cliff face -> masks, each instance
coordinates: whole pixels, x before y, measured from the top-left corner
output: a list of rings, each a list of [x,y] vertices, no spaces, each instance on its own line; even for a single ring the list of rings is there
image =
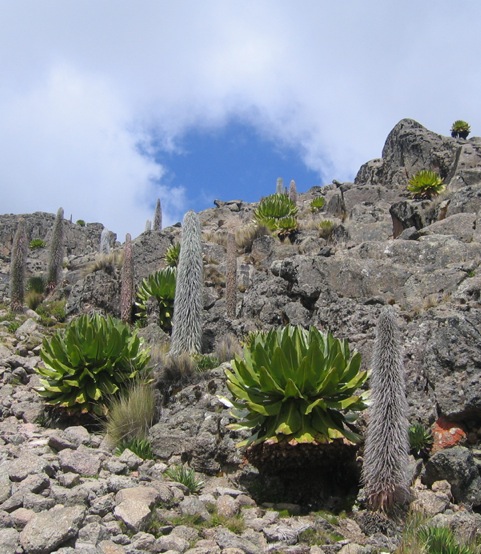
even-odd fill
[[[441,415],[464,422],[474,432],[481,428],[481,312],[480,308],[481,282],[481,225],[479,221],[481,202],[481,138],[462,140],[438,135],[407,118],[398,123],[388,136],[380,159],[369,161],[361,167],[353,183],[335,183],[322,187],[316,187],[298,196],[300,230],[293,243],[262,235],[238,250],[238,280],[240,287],[236,321],[225,317],[224,289],[225,279],[225,235],[229,229],[245,235],[250,227],[255,206],[241,201],[216,202],[216,207],[199,213],[204,235],[205,288],[204,303],[204,343],[208,350],[218,337],[230,331],[239,335],[246,331],[286,323],[317,326],[349,341],[362,353],[365,366],[369,365],[376,321],[381,307],[387,303],[397,306],[403,336],[411,419],[432,423]],[[98,223],[83,227],[66,221],[68,263],[65,272],[64,293],[68,296],[67,309],[71,315],[96,308],[119,315],[119,271],[115,267],[109,272],[101,270],[85,274],[84,268],[96,257],[102,226]],[[145,232],[133,241],[135,270],[137,281],[164,265],[163,257],[167,248],[180,235],[178,226],[159,231]],[[39,213],[26,216],[29,240],[39,237],[47,243],[47,248],[29,252],[28,272],[31,276],[45,270],[53,215]],[[446,190],[440,197],[429,201],[413,201],[406,190],[409,178],[420,169],[435,170],[445,179]],[[0,216],[1,257],[0,264],[0,294],[7,298],[10,250],[17,216]],[[320,238],[318,220],[329,218],[336,226],[329,238]],[[309,209],[310,199],[323,195],[327,201],[322,213],[313,215]]]

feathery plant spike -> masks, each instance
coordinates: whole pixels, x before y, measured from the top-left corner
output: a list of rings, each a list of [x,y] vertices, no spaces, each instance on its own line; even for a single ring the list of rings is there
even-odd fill
[[[403,361],[400,334],[394,311],[391,307],[385,307],[378,320],[370,383],[371,389],[371,399],[364,456],[363,477],[366,495],[371,508],[377,510],[388,511],[394,504],[407,502],[409,494],[409,481],[407,473],[409,446],[408,431],[409,425],[407,417],[408,405],[406,398]]]
[[[195,212],[189,210],[183,218],[181,247],[177,275],[177,279],[174,303],[174,312],[170,355],[177,356],[185,352],[190,353],[200,353],[202,332],[201,323],[201,317],[203,306],[203,271],[201,229],[199,218]]]
[[[294,180],[292,180],[290,181],[289,192],[289,197],[291,201],[295,204],[297,204],[297,189],[296,184]]]
[[[132,251],[131,235],[127,233],[124,248],[124,256],[121,277],[121,304],[120,308],[121,314],[121,320],[125,323],[131,323],[132,317],[132,309],[134,297],[134,265]]]
[[[106,228],[104,227],[101,233],[99,250],[101,254],[109,254],[110,252],[110,231]]]
[[[153,223],[153,229],[154,231],[158,231],[162,230],[162,215],[161,204],[160,199],[157,199]]]
[[[25,219],[20,218],[14,238],[11,260],[10,277],[10,288],[11,310],[15,312],[22,311],[24,301],[25,287],[24,288],[26,263],[28,247],[27,241]]]
[[[145,232],[150,232],[152,229],[152,225],[151,220],[147,219],[146,221],[145,228]]]
[[[53,291],[59,282],[61,277],[64,252],[64,226],[63,224],[64,212],[63,208],[59,208],[56,217],[53,228],[50,249],[50,254],[47,275],[47,291],[49,292]]]
[[[234,233],[229,233],[227,237],[226,268],[226,309],[227,317],[235,319],[236,315],[237,293],[237,257],[235,236]]]
[[[276,194],[284,194],[284,190],[283,179],[280,177],[278,177],[276,183]]]

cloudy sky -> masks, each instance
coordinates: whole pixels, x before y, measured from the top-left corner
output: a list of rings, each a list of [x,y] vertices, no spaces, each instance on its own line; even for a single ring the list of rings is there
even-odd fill
[[[165,225],[179,221],[186,210],[211,208],[214,198],[254,201],[275,191],[276,178],[295,179],[300,191],[336,180],[352,180],[361,164],[380,155],[387,134],[400,119],[409,117],[442,134],[447,134],[454,119],[468,120],[475,135],[481,134],[481,3],[474,0],[408,0],[396,3],[383,0],[345,0],[337,2],[318,0],[81,0],[0,0],[0,213],[56,212],[60,205],[75,220],[100,221],[123,240],[126,231],[137,237],[152,216],[157,197],[161,199]]]

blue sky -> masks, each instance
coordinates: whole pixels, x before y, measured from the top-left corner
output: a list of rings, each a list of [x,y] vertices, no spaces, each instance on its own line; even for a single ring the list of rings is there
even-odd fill
[[[185,186],[189,191],[189,199],[193,209],[203,209],[213,206],[214,199],[228,200],[239,199],[249,202],[257,202],[261,197],[275,192],[278,177],[283,178],[285,186],[289,186],[291,179],[295,180],[299,189],[304,191],[315,185],[322,184],[318,173],[308,168],[294,147],[279,144],[264,137],[251,125],[238,120],[232,120],[219,128],[209,129],[192,129],[179,138],[179,150],[169,153],[159,149],[156,158],[163,167],[167,168],[162,182],[175,186]]]
[[[137,237],[151,218],[157,197],[162,199],[164,224],[177,223],[188,209],[200,210],[212,206],[213,198],[255,200],[274,191],[277,177],[283,177],[286,184],[294,177],[301,192],[313,185],[352,179],[362,163],[380,156],[387,135],[398,121],[409,116],[434,131],[447,135],[454,119],[468,120],[474,135],[481,135],[481,74],[479,70],[481,2],[464,2],[416,0],[394,3],[376,0],[334,2],[325,0],[177,0],[98,1],[66,2],[62,0],[0,0],[2,31],[0,37],[0,211],[4,213],[52,212],[63,206],[66,216],[104,224],[122,240],[127,232]]]

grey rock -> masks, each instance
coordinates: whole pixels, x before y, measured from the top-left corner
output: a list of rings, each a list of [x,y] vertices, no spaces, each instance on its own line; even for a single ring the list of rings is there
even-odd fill
[[[157,490],[151,487],[136,487],[134,488],[124,489],[118,492],[116,496],[116,506],[114,510],[114,516],[124,522],[127,527],[135,532],[145,530],[152,517],[152,508],[159,498]]]
[[[190,516],[194,516],[198,517],[202,521],[209,521],[211,518],[211,514],[207,510],[203,503],[195,496],[189,496],[180,501],[179,508],[182,515]]]
[[[15,529],[10,528],[8,529],[0,529],[0,551],[3,554],[16,554],[19,543],[19,532]]]
[[[231,496],[227,495],[221,495],[216,501],[217,512],[221,516],[229,518],[233,517],[239,513],[240,509],[240,505],[239,501]]]
[[[59,454],[59,461],[62,471],[75,473],[86,476],[94,476],[98,474],[102,463],[103,455],[97,451],[84,447],[80,447],[76,450],[64,449]]]
[[[183,553],[187,551],[189,547],[189,542],[185,539],[181,537],[170,534],[166,536],[161,537],[156,540],[155,545],[159,552],[164,552],[168,551],[177,552]]]
[[[235,534],[228,530],[223,528],[218,528],[215,533],[215,538],[218,544],[222,549],[233,548],[238,548],[243,552],[247,554],[261,554],[263,551],[257,545],[250,541],[246,539]]]
[[[0,471],[0,504],[6,501],[9,497],[11,493],[11,483],[10,478],[7,472],[3,471]],[[1,465],[0,469],[1,470]]]
[[[468,449],[464,447],[457,446],[449,449],[436,452],[428,461],[425,468],[425,472],[422,478],[423,482],[429,486],[436,481],[447,480],[451,486],[452,493],[455,501],[469,504],[475,507],[481,505],[481,478],[472,454]]]
[[[20,542],[25,551],[29,554],[49,554],[70,539],[75,538],[77,535],[85,515],[84,507],[76,506],[75,507],[59,508],[36,514],[27,524],[20,534]]]
[[[33,474],[46,473],[52,476],[53,471],[49,463],[43,458],[30,453],[25,453],[20,457],[7,463],[5,468],[9,476],[12,481],[22,481],[30,475]]]

